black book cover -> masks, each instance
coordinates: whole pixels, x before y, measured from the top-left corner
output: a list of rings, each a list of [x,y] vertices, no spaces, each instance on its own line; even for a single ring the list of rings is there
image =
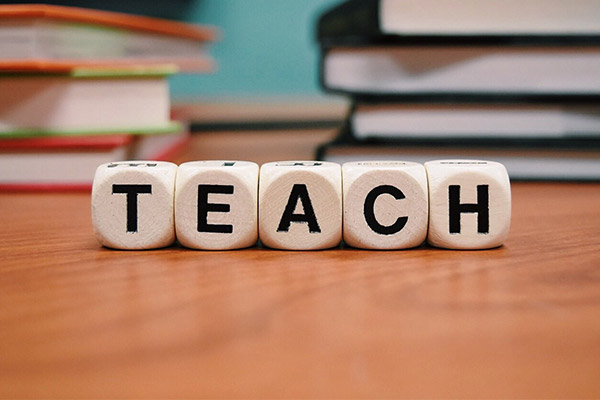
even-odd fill
[[[528,150],[575,150],[596,152],[600,150],[600,139],[594,137],[556,138],[548,138],[541,140],[537,138],[511,138],[493,137],[459,138],[452,136],[445,138],[420,138],[372,139],[360,140],[355,137],[352,130],[352,125],[348,119],[334,140],[321,146],[317,151],[317,159],[323,159],[320,157],[328,147],[334,146],[338,147],[373,148],[379,147],[384,148],[420,147],[434,149],[442,149],[463,148],[507,150],[517,149]]]
[[[546,141],[533,140],[475,139],[456,140],[451,138],[445,139],[414,139],[390,141],[358,141],[353,137],[351,127],[347,124],[336,139],[320,146],[316,153],[316,160],[340,162],[390,159],[423,162],[429,160],[454,158],[495,160],[506,165],[512,180],[557,181],[576,181],[587,182],[600,180],[600,169],[598,169],[598,155],[600,151],[600,139],[554,139]]]

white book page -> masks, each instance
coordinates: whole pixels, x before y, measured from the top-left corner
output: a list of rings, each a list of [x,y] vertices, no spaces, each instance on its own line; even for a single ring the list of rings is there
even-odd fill
[[[358,107],[352,116],[354,135],[359,138],[395,138],[406,137],[429,138],[479,138],[490,137],[535,138],[600,137],[600,109],[565,110],[558,107],[541,107],[537,109],[513,107],[453,106],[444,107],[412,106],[388,107]]]
[[[600,34],[600,0],[380,0],[380,24],[382,32],[392,34],[445,34],[468,35],[507,34]]]
[[[553,94],[587,94],[600,92],[600,53],[597,47],[576,49],[548,48],[503,48],[454,47],[401,47],[393,48],[335,49],[327,53],[324,65],[324,81],[327,88],[356,92],[379,93],[486,93]]]
[[[34,76],[30,77],[4,77],[0,79],[0,133],[23,129],[46,130],[106,130],[125,131],[132,129],[155,127],[163,127],[169,123],[169,98],[168,85],[165,78],[103,78],[95,79],[46,76]]]

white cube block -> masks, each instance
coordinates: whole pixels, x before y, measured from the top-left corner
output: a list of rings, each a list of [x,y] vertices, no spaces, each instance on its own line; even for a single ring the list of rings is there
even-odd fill
[[[176,180],[175,213],[176,236],[180,244],[188,248],[211,250],[226,250],[243,248],[252,246],[258,241],[258,207],[257,203],[259,166],[255,163],[243,161],[199,161],[180,164]]]
[[[346,244],[357,248],[374,249],[401,249],[419,246],[426,240],[428,225],[428,197],[427,178],[424,166],[413,162],[391,161],[367,161],[363,162],[351,162],[343,164],[343,237]]]
[[[503,244],[508,235],[511,217],[511,194],[509,177],[504,166],[497,162],[474,160],[438,160],[425,163],[429,185],[430,209],[428,243],[437,247],[452,249],[484,249],[497,247]]]
[[[309,250],[330,248],[339,245],[342,235],[342,192],[341,169],[339,164],[327,162],[301,161],[287,161],[263,164],[260,171],[259,194],[259,235],[262,243],[270,248],[296,250]]]
[[[166,162],[144,161],[106,163],[98,167],[94,179],[92,193],[92,220],[96,236],[103,246],[118,249],[149,249],[169,246],[174,242],[175,236],[173,209],[174,188],[177,169],[177,165]]]

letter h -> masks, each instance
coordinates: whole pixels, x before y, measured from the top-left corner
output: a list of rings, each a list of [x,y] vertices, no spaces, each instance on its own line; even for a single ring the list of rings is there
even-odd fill
[[[468,203],[464,204],[460,203],[460,195],[461,187],[458,185],[449,185],[449,232],[452,234],[461,234],[461,213],[477,213],[478,217],[477,232],[481,234],[489,234],[489,185],[477,185],[477,203],[473,204]]]

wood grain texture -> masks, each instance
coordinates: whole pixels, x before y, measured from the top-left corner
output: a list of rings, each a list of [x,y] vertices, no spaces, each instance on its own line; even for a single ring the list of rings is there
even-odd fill
[[[600,397],[600,184],[513,184],[513,216],[511,232],[503,248],[480,251],[448,251],[429,247],[400,251],[370,251],[345,248],[311,252],[291,252],[255,248],[235,251],[203,252],[176,247],[149,251],[118,251],[101,248],[92,232],[89,194],[0,194],[0,397],[491,397]]]
[[[176,247],[152,251],[116,251],[100,248],[91,231],[89,195],[0,195],[1,240],[0,303],[0,396],[9,397],[257,396],[262,397],[399,396],[600,397],[600,246],[599,185],[514,184],[514,225],[506,245],[500,249],[481,251],[447,251],[424,247],[414,250],[384,252],[344,249],[310,252],[287,252],[257,248],[227,252],[199,252]]]
[[[222,132],[202,132],[194,133],[193,138],[185,152],[174,158],[174,162],[178,164],[189,161],[218,159],[241,160],[252,161],[260,164],[282,160],[309,160],[313,159],[317,145],[333,140],[337,133],[336,129],[323,129],[306,131],[300,130],[278,131],[244,131]]]

